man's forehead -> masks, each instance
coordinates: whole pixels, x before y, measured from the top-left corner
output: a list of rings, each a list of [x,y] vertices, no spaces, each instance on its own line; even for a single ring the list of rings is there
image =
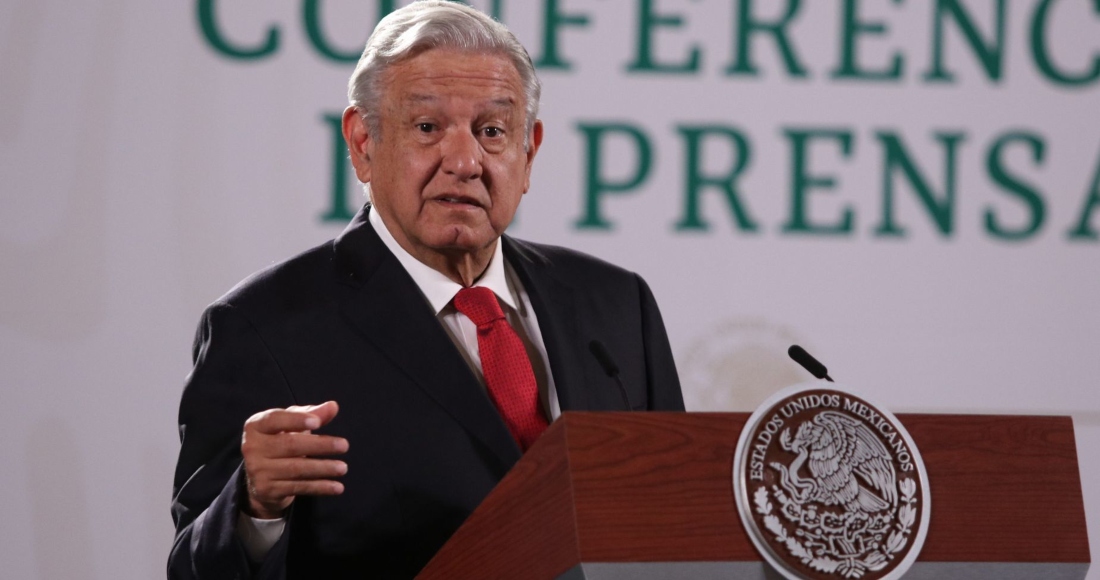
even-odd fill
[[[441,105],[451,97],[445,97],[439,94],[420,92],[411,92],[400,96],[401,101],[406,104],[413,106],[436,106]],[[478,103],[481,107],[491,109],[514,109],[518,107],[517,99],[511,96],[500,96],[487,98]]]

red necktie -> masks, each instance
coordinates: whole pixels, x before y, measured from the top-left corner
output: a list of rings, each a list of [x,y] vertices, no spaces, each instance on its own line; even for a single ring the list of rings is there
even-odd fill
[[[454,298],[455,307],[477,326],[478,346],[482,369],[489,395],[522,450],[526,451],[548,426],[547,420],[539,410],[538,389],[530,361],[520,338],[506,320],[494,292],[485,286],[461,289]]]

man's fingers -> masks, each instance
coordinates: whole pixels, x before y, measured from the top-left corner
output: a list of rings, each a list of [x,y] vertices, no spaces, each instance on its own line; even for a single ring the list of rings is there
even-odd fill
[[[254,430],[261,433],[272,434],[283,432],[297,432],[313,430],[320,426],[320,419],[308,412],[292,409],[272,409],[255,414],[246,421],[245,430]]]
[[[241,443],[241,450],[248,480],[249,510],[255,517],[272,518],[281,516],[297,495],[337,495],[343,492],[343,483],[330,479],[344,475],[347,471],[347,464],[340,460],[312,458],[318,456],[343,454],[348,450],[348,442],[345,438],[309,433],[334,419],[339,407],[333,400],[320,405],[291,407],[284,409],[270,409],[253,415],[245,422]]]
[[[251,435],[246,431],[242,440],[241,450],[246,462],[260,460],[315,456],[338,455],[348,452],[349,444],[345,438],[325,435],[318,435],[307,433],[280,433],[272,435],[258,434]]]
[[[246,429],[251,428],[263,433],[272,434],[282,432],[292,432],[309,431],[320,427],[330,422],[339,411],[336,401],[329,401],[320,405],[302,406],[292,406],[285,409],[271,409],[255,414],[246,421],[245,425]]]
[[[267,460],[248,470],[249,496],[259,502],[253,508],[253,512],[258,514],[262,513],[264,517],[282,513],[296,495],[336,495],[343,492],[343,484],[332,479],[347,474],[347,465],[343,461],[302,458]]]
[[[255,479],[275,481],[306,480],[332,478],[343,476],[347,473],[347,463],[337,460],[325,460],[305,458],[293,458],[274,460],[264,463],[255,470]]]
[[[302,495],[338,495],[344,492],[344,486],[341,482],[327,479],[313,479],[309,480],[268,480],[254,483],[253,487],[249,490],[250,498],[255,500],[261,508],[255,512],[270,512],[259,517],[267,517],[272,513],[279,514],[287,508],[295,496]]]
[[[274,492],[273,495],[286,496],[284,497],[307,495],[318,496],[329,496],[342,494],[344,490],[344,486],[341,482],[329,480],[294,480],[290,481],[275,481],[270,484],[271,488]]]
[[[334,401],[328,401],[320,405],[313,406],[308,412],[318,418],[321,426],[325,425],[332,421],[338,413],[339,409],[338,404]]]
[[[246,431],[250,429],[267,434],[273,434],[283,432],[301,432],[316,429],[323,424],[319,417],[301,408],[289,408],[287,409],[271,409],[255,414],[246,421],[245,426]]]
[[[287,459],[278,462],[277,467],[272,468],[271,478],[278,481],[309,480],[336,478],[348,472],[348,463],[335,459]]]
[[[349,445],[345,438],[332,436],[301,433],[283,433],[269,437],[265,444],[265,449],[263,456],[271,458],[285,458],[314,456],[337,455],[347,452]]]

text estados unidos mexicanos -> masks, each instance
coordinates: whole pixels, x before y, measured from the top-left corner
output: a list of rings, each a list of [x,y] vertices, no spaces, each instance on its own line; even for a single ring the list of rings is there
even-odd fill
[[[829,408],[840,409],[862,419],[874,430],[880,433],[883,441],[896,458],[900,471],[907,472],[914,470],[912,457],[903,438],[888,419],[864,403],[853,399],[835,394],[812,394],[789,401],[765,423],[760,428],[753,441],[749,461],[749,478],[758,482],[763,480],[766,452],[774,437],[785,426],[785,419],[789,419],[796,413],[815,408]]]

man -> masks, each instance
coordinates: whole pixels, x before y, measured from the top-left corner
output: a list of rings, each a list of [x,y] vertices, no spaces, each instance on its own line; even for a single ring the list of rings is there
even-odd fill
[[[526,51],[502,25],[461,4],[430,0],[397,10],[379,23],[351,80],[343,128],[357,177],[368,186],[371,201],[338,238],[251,277],[207,309],[200,326],[180,410],[181,450],[176,472],[173,511],[178,533],[169,561],[170,578],[262,578],[413,577],[562,410],[625,410],[623,395],[588,347],[597,340],[620,367],[627,403],[634,409],[683,410],[683,400],[663,324],[649,289],[638,276],[582,254],[502,237],[530,183],[531,168],[544,134],[537,116],[539,85]]]

